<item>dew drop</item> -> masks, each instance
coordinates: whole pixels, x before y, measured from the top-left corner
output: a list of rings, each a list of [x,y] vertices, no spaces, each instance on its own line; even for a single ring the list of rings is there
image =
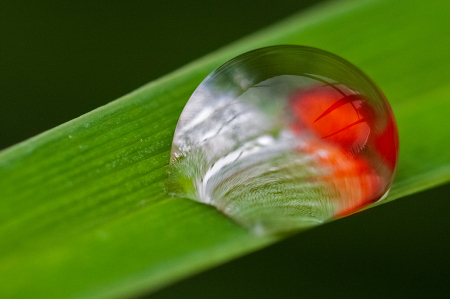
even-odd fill
[[[349,62],[322,50],[300,46],[272,46],[245,53],[227,62],[210,74],[198,87],[185,106],[177,125],[172,146],[168,190],[171,195],[184,197],[213,206],[242,225],[260,234],[278,234],[310,227],[354,212],[385,197],[393,178],[398,157],[398,133],[393,113],[385,97],[369,78]]]

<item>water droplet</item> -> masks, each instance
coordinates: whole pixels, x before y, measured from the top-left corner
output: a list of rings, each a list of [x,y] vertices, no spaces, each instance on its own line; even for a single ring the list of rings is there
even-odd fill
[[[273,46],[245,53],[229,61],[210,74],[198,87],[189,100],[182,113],[175,132],[172,148],[168,188],[169,193],[212,205],[236,221],[258,233],[283,233],[316,225],[354,212],[382,198],[388,191],[393,178],[398,156],[398,135],[393,113],[382,92],[359,70],[348,62],[330,53],[313,48],[298,46]]]

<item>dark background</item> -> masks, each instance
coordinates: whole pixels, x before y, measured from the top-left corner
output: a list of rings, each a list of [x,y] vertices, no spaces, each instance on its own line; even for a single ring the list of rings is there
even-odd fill
[[[78,1],[74,2],[26,1],[0,1],[0,149],[4,148],[86,113],[206,54],[319,1],[200,1]],[[450,295],[450,230],[448,219],[450,186],[445,186],[393,202],[300,234],[268,248],[195,276],[156,293],[148,298],[424,298],[441,298]]]
[[[184,1],[155,0],[147,1],[37,1],[1,0],[0,8],[0,150],[88,112],[223,46],[258,30],[318,1],[314,0],[252,1],[216,1],[206,0]]]

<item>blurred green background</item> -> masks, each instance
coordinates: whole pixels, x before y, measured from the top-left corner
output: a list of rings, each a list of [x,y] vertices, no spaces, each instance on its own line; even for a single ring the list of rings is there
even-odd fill
[[[198,58],[320,1],[197,1],[86,1],[68,2],[46,1],[0,1],[0,150],[90,111]],[[450,229],[448,224],[450,186],[443,186],[313,229],[265,249],[188,279],[145,298],[400,298],[447,297],[450,293]]]

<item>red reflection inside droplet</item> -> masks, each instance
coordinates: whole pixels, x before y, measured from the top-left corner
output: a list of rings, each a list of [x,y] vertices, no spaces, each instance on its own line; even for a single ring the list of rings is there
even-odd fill
[[[306,151],[309,155],[313,156],[320,169],[326,169],[326,174],[322,175],[317,175],[314,180],[327,184],[329,189],[336,190],[339,194],[336,204],[340,207],[336,210],[336,217],[342,217],[351,214],[365,206],[378,200],[384,193],[385,180],[375,173],[368,161],[361,157],[345,154],[341,149],[325,144],[321,141],[311,141],[299,150]]]
[[[329,86],[320,86],[296,92],[290,99],[290,107],[297,120],[294,126],[294,131],[299,131],[304,127],[312,131],[321,138],[342,148],[348,151],[357,152],[364,147],[370,132],[370,128],[365,117],[361,114],[360,109],[363,103],[364,98],[360,95],[354,94],[346,94]]]
[[[311,154],[317,151],[321,151],[323,155],[317,155],[317,163],[328,170],[328,174],[316,178],[339,191],[339,208],[336,216],[347,215],[379,199],[386,191],[388,180],[391,176],[397,162],[398,154],[398,134],[392,112],[388,109],[387,115],[376,115],[375,110],[366,97],[354,93],[345,87],[341,89],[330,85],[297,90],[289,99],[289,106],[293,120],[291,124],[291,129],[298,134],[305,132],[312,133],[319,138],[309,144],[305,150]],[[377,163],[384,164],[386,171],[386,178],[381,174],[374,171],[374,167],[378,167]],[[363,155],[362,149],[368,149]]]
[[[397,128],[391,111],[389,111],[389,115],[386,126],[382,133],[377,135],[374,142],[377,151],[382,158],[390,169],[393,171],[397,163],[398,155],[398,148],[399,140]]]

